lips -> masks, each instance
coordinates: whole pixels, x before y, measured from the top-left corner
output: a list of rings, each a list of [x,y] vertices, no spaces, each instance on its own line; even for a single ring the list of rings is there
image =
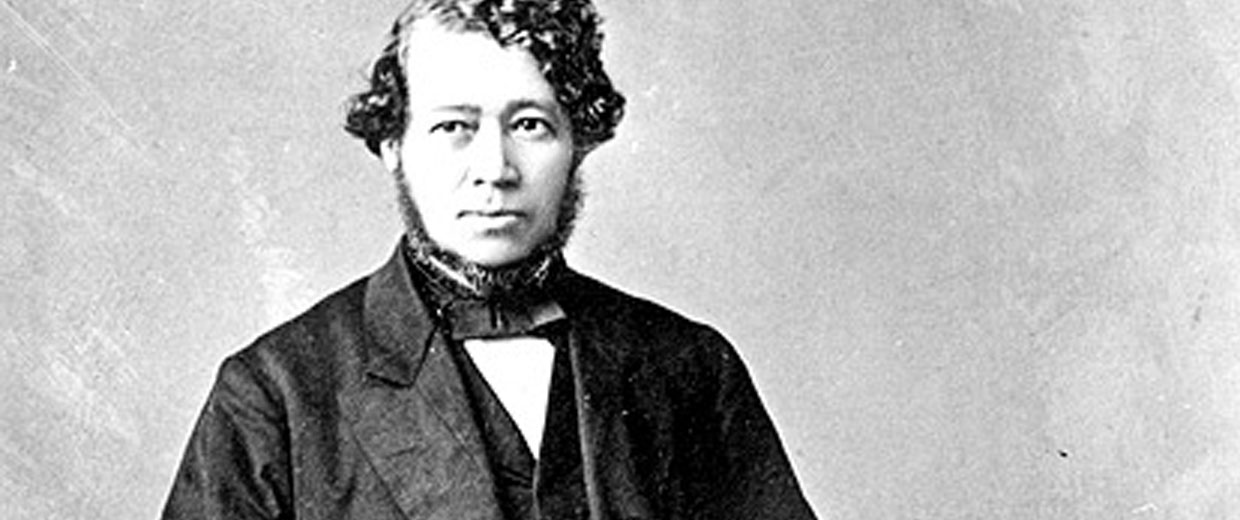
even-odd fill
[[[499,209],[497,210],[463,210],[458,213],[458,218],[523,218],[526,214],[520,210]]]
[[[458,220],[482,232],[488,233],[504,230],[510,230],[519,225],[525,219],[526,215],[523,211],[499,209],[501,210],[466,210],[458,213]]]

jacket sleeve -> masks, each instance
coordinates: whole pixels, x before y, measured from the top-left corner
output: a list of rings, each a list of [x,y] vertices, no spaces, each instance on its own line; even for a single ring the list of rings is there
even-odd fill
[[[777,432],[763,405],[746,368],[734,349],[725,339],[715,333],[717,344],[721,345],[715,406],[722,468],[718,468],[719,487],[711,512],[702,518],[812,520],[815,516],[803,495]]]
[[[164,520],[219,519],[266,519],[291,518],[289,434],[283,405],[269,378],[253,367],[245,357],[233,356],[224,362],[191,436],[162,516]]]

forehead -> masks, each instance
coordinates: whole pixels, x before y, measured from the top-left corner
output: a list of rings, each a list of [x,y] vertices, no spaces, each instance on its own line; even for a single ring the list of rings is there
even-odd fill
[[[483,109],[504,107],[513,103],[531,101],[556,106],[553,89],[542,75],[538,63],[529,52],[518,47],[502,47],[486,33],[452,31],[433,24],[429,24],[412,31],[406,38],[402,50],[410,108],[412,111],[450,106],[470,106]]]

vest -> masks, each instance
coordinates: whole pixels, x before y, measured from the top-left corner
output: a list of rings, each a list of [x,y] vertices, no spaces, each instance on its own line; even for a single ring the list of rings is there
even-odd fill
[[[516,425],[459,342],[453,342],[453,352],[474,412],[474,418],[482,436],[496,489],[497,499],[507,520],[570,519],[588,517],[577,424],[572,368],[562,321],[560,326],[550,326],[547,337],[556,348],[554,357],[547,412],[540,456],[535,459]]]

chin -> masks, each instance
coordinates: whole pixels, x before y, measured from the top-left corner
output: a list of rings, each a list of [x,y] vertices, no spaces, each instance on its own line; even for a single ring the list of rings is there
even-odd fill
[[[530,248],[507,244],[484,244],[457,250],[457,254],[469,261],[490,268],[499,268],[519,262],[529,256]]]

